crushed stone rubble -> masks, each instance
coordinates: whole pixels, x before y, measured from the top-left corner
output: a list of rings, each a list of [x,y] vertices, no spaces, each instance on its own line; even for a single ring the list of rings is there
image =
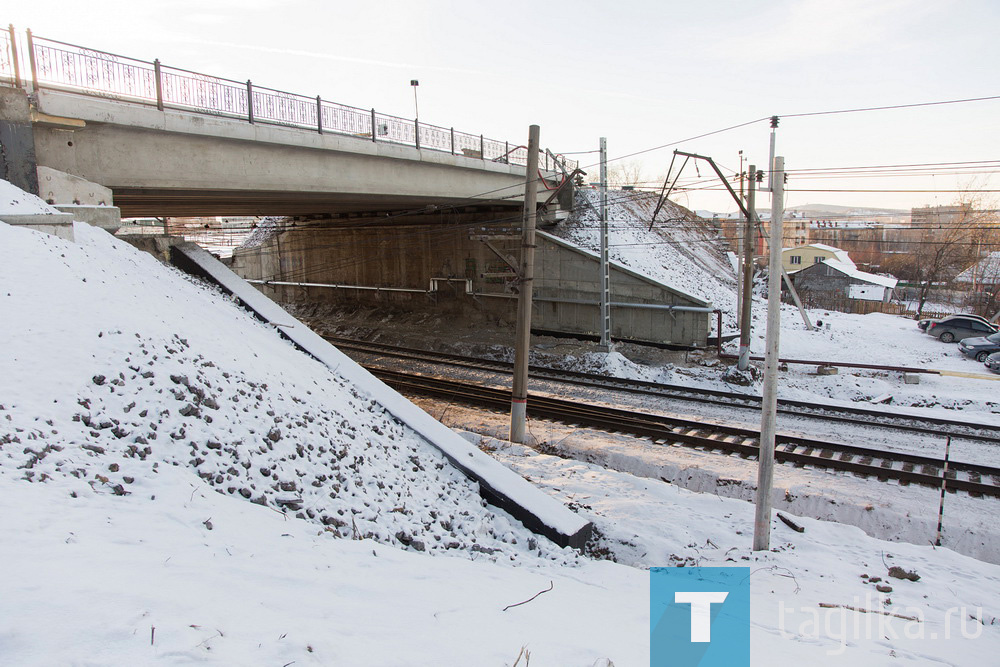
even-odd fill
[[[449,464],[442,454],[388,414],[376,400],[296,350],[275,331],[242,312],[221,292],[183,275],[100,231],[77,225],[79,245],[1,224],[3,236],[17,239],[4,253],[34,253],[38,271],[51,277],[30,289],[4,295],[6,316],[45,333],[44,344],[72,347],[72,370],[42,361],[46,351],[22,341],[6,363],[9,380],[0,399],[0,474],[39,483],[57,483],[76,497],[96,494],[129,495],[142,492],[143,482],[165,465],[187,466],[215,491],[263,505],[297,519],[315,523],[318,531],[344,539],[371,539],[415,551],[455,555],[518,564],[546,560],[569,564],[577,562],[577,553],[535,536],[512,518],[482,501],[475,484]],[[60,299],[92,304],[87,322],[69,322],[57,311]],[[128,317],[130,300],[138,300],[161,318]],[[298,367],[282,369],[280,363],[261,363],[268,354],[286,357]],[[248,326],[254,328],[254,341],[264,337],[267,348],[244,346]],[[138,262],[145,274],[144,281],[129,280],[129,266]],[[10,387],[19,379],[33,378],[31,392]],[[197,310],[214,310],[212,323],[200,323]],[[216,308],[233,311],[220,320]],[[52,308],[36,307],[51,296]]]

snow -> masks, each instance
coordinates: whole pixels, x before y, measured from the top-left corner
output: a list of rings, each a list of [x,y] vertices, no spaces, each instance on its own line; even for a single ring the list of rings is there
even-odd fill
[[[572,250],[599,262],[600,260],[600,254],[581,247],[551,234],[540,231],[536,234],[542,238],[562,247]],[[611,268],[618,270],[636,277],[645,282],[677,292],[677,290],[654,280],[645,275],[632,270],[619,262],[613,260],[608,263]],[[681,295],[695,302],[695,307],[704,307],[708,304],[694,295],[681,293]]]
[[[218,491],[289,511],[339,535],[359,535],[430,552],[477,548],[496,559],[535,559],[525,545],[534,538],[521,527],[484,506],[472,484],[412,430],[397,422],[368,391],[297,351],[272,328],[253,319],[215,291],[184,279],[180,274],[100,230],[77,223],[78,245],[6,225],[0,226],[5,319],[0,328],[7,356],[0,382],[6,450],[0,460],[0,468],[34,480],[70,476],[86,478],[115,493],[128,493],[130,484],[163,464],[189,466]],[[543,550],[565,562],[574,558],[542,541]]]
[[[140,478],[126,499],[110,495],[71,478],[40,485],[0,476],[0,527],[8,537],[0,542],[1,584],[5,595],[0,596],[0,654],[7,665],[275,665],[512,664],[522,646],[528,647],[539,664],[600,664],[610,655],[618,666],[646,663],[646,572],[605,562],[591,562],[567,570],[511,568],[460,558],[436,558],[384,546],[371,540],[335,539],[308,522],[287,518],[269,509],[212,492],[190,469],[161,465],[159,474]],[[503,612],[504,608],[549,587],[554,589],[531,603]]]
[[[816,243],[805,246],[832,253],[836,261],[842,264],[852,267],[856,267],[853,261],[849,257],[848,253],[842,249],[825,244],[819,243]]]
[[[1000,637],[997,600],[1000,592],[1000,568],[942,549],[906,544],[889,544],[863,535],[860,530],[811,519],[793,519],[806,530],[800,535],[773,519],[771,552],[750,553],[754,506],[745,502],[693,493],[677,487],[569,459],[558,458],[494,441],[500,457],[562,499],[574,502],[604,536],[604,545],[612,546],[620,562],[639,567],[669,564],[693,566],[750,565],[754,624],[750,633],[754,664],[886,665],[892,657],[924,664],[968,665],[995,664],[995,643]],[[846,605],[919,618],[919,623],[850,612],[842,608],[821,609],[819,603]],[[918,582],[888,578],[886,572],[893,564],[920,574]],[[893,591],[882,595],[874,589],[876,583],[889,584]],[[964,620],[969,638],[961,636],[960,619]],[[982,623],[968,619],[969,614],[982,619]]]
[[[999,281],[997,276],[1000,276],[1000,251],[993,251],[983,259],[961,272],[955,279],[956,282],[967,283],[974,283],[978,280],[981,284],[993,286]]]
[[[836,260],[827,259],[822,262],[840,272],[851,278],[887,287],[891,289],[896,287],[898,280],[893,277],[873,274],[861,271],[857,269],[853,262],[849,264]]]
[[[562,537],[570,538],[585,530],[586,526],[578,517],[552,501],[526,482],[465,441],[383,383],[214,258],[206,251],[193,244],[186,244],[176,248],[246,305],[259,317],[279,328],[283,334],[329,368],[335,371],[368,396],[375,396],[379,405],[401,422],[425,438],[461,470],[471,475],[494,494],[524,510]]]
[[[648,566],[751,565],[753,664],[885,665],[895,658],[918,664],[991,665],[1000,649],[1000,567],[927,545],[886,543],[848,526],[793,517],[807,532],[794,534],[775,520],[771,552],[751,553],[752,505],[503,443],[481,442],[503,463],[598,526],[603,536],[584,557],[554,546],[482,502],[472,484],[347,376],[305,355],[223,295],[94,228],[75,224],[75,243],[0,223],[0,533],[0,619],[0,653],[5,664],[187,664],[512,665],[524,649],[537,665],[648,665]],[[945,346],[899,318],[868,316],[859,329],[885,337],[914,335],[850,354],[926,356],[928,365],[962,360],[940,357]],[[831,316],[832,329],[797,334],[793,311],[783,313],[788,346],[842,354],[849,318]],[[920,617],[921,622],[874,625],[883,615],[820,609],[823,602]],[[919,582],[885,579],[888,564],[919,572]],[[789,372],[792,387],[804,392],[825,380]],[[685,290],[686,277],[670,267],[656,278]],[[716,260],[670,254],[691,268]],[[891,582],[890,595],[875,593],[872,576]],[[724,289],[722,270],[701,294]],[[633,362],[614,354],[610,362],[625,372]],[[714,383],[708,368],[694,382]]]
[[[24,191],[5,180],[0,180],[0,219],[5,215],[34,215],[38,214],[47,215],[59,214],[60,211],[49,205],[37,196]]]
[[[649,278],[722,309],[727,323],[735,326],[735,274],[726,253],[725,245],[716,227],[699,219],[689,211],[672,202],[667,201],[658,214],[652,232],[648,231],[658,198],[656,194],[647,192],[610,190],[608,194],[609,240],[609,254],[612,260]],[[576,194],[574,213],[567,222],[547,231],[551,234],[568,240],[581,247],[596,252],[600,249],[599,208],[599,194],[596,190],[580,189]]]

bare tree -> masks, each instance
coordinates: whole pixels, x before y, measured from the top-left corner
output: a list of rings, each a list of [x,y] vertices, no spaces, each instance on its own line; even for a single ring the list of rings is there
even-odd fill
[[[628,162],[618,162],[613,164],[608,172],[608,181],[611,188],[620,189],[624,187],[635,187],[645,185],[642,162],[633,160]]]
[[[886,262],[886,267],[896,275],[918,285],[918,302],[916,318],[920,317],[933,289],[953,281],[959,273],[974,265],[994,250],[1000,250],[1000,229],[997,225],[994,209],[985,205],[981,193],[969,188],[954,205],[914,209],[912,227],[906,234],[896,251]],[[991,304],[977,305],[977,309],[993,308],[997,299],[987,299]],[[957,282],[953,284],[963,290],[969,290],[968,282]]]

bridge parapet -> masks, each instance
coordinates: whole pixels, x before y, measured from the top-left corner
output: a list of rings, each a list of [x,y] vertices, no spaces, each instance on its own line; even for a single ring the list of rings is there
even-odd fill
[[[27,57],[29,61],[30,78],[22,81],[36,91],[43,88],[69,91],[79,94],[155,106],[158,110],[175,109],[191,113],[242,119],[252,123],[273,124],[315,132],[340,134],[377,143],[382,142],[522,166],[527,165],[527,149],[519,145],[457,130],[326,100],[319,96],[308,96],[223,78],[165,65],[158,60],[149,62],[32,35],[30,29],[26,34]],[[0,36],[0,81],[21,83],[16,36],[12,28]],[[572,171],[578,164],[550,151],[540,151],[539,164],[547,171]]]
[[[27,68],[18,68],[16,34],[7,33],[8,60],[0,60],[0,90],[32,99],[30,130],[34,151],[23,162],[58,171],[110,188],[123,217],[227,215],[318,215],[469,206],[518,207],[523,200],[527,151],[524,147],[407,119],[211,76],[36,37],[27,32]],[[546,150],[540,158],[544,188],[563,197],[576,164]],[[0,106],[0,120],[6,120],[6,110]]]

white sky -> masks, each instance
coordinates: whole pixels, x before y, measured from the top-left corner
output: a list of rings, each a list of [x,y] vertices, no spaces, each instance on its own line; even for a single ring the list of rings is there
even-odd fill
[[[301,0],[205,0],[77,2],[56,0],[8,4],[1,18],[39,35],[138,58],[295,92],[407,117],[414,115],[411,79],[418,78],[421,120],[511,142],[526,142],[528,124],[540,124],[543,144],[558,152],[594,150],[600,136],[607,136],[610,157],[622,156],[766,116],[999,95],[1000,4],[992,0],[829,0],[602,2],[543,3],[511,0],[501,3],[447,2],[443,0],[360,2]],[[1000,100],[912,109],[784,119],[778,131],[778,151],[790,169],[1000,160]],[[805,180],[792,175],[788,188],[952,190],[970,186],[1000,190],[1000,178],[976,170],[976,176],[941,173],[932,177]],[[769,124],[763,123],[682,144],[682,149],[713,156],[729,173],[739,167],[739,150],[760,167],[767,162]],[[899,207],[951,203],[957,193],[871,193],[789,192],[788,206],[822,203]],[[722,192],[692,192],[675,199],[692,208],[735,209]],[[636,156],[648,180],[663,179],[672,147]],[[582,166],[593,164],[596,155],[580,155]]]

